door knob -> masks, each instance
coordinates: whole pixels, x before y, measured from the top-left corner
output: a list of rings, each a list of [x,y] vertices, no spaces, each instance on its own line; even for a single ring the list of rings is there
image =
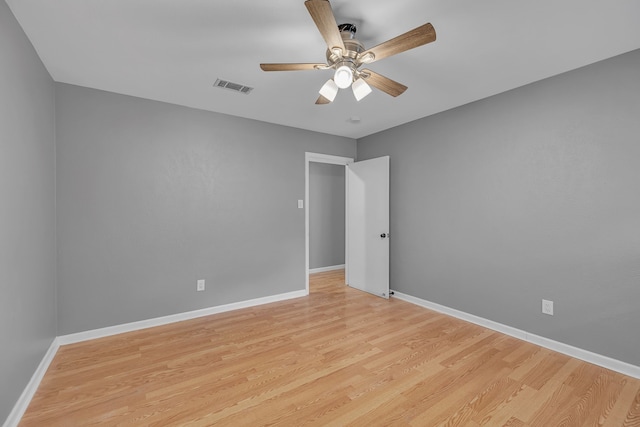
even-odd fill
[[[384,239],[385,238],[389,236],[385,233],[383,233],[379,236]]]

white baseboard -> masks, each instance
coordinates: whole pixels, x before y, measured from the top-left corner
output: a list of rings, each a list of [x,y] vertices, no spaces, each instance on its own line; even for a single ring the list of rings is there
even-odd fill
[[[54,338],[49,348],[23,391],[3,425],[3,427],[16,427],[19,423],[30,403],[37,389],[49,366],[56,354],[60,345],[58,338]]]
[[[245,308],[307,296],[306,291],[300,290],[287,293],[244,301],[218,306],[150,319],[81,332],[60,336],[58,338],[60,345],[76,343],[88,340],[110,336],[122,333],[135,331],[148,328],[196,318],[230,311]]]
[[[394,290],[394,297],[407,302],[469,322],[540,346],[602,367],[615,371],[634,378],[640,379],[640,367],[602,355],[595,353],[547,338],[543,337],[509,326],[477,316],[399,292]]]
[[[3,425],[3,427],[16,427],[20,421],[56,353],[61,345],[69,344],[113,335],[210,315],[245,308],[307,296],[306,291],[302,290],[234,303],[162,317],[60,336],[55,338]],[[632,377],[640,379],[640,367],[546,338],[542,337],[499,323],[402,293],[394,290],[394,297],[428,309],[452,316],[532,343]],[[325,271],[342,268],[345,266],[335,266]]]
[[[17,427],[20,421],[56,353],[61,345],[76,343],[84,341],[152,327],[230,311],[245,308],[307,296],[305,289],[286,293],[218,306],[146,320],[108,327],[56,337],[18,400],[2,427]]]
[[[339,264],[341,265],[337,265],[324,267],[309,269],[309,273],[311,274],[324,272],[336,270],[343,269],[345,268],[345,264]]]

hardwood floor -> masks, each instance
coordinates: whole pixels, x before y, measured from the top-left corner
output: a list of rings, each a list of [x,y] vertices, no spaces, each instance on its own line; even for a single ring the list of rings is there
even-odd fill
[[[290,426],[307,425],[404,426],[640,426],[640,381],[399,300],[384,300],[344,286],[343,271],[312,274],[310,296],[61,347],[24,416],[20,426],[87,426],[91,425],[144,426],[186,425],[191,426]]]

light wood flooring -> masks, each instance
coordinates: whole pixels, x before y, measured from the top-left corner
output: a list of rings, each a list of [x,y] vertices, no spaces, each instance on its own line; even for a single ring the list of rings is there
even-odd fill
[[[19,426],[174,426],[298,426],[302,425],[365,426],[640,426],[640,381],[399,300],[384,300],[345,286],[343,271],[313,274],[310,296],[196,319],[61,347],[25,414]]]

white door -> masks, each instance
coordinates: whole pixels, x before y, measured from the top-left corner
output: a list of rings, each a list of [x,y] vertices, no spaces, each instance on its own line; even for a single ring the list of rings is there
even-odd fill
[[[389,298],[389,156],[349,164],[346,168],[347,190],[347,240],[346,244],[347,260],[346,282],[350,286],[385,298]]]

